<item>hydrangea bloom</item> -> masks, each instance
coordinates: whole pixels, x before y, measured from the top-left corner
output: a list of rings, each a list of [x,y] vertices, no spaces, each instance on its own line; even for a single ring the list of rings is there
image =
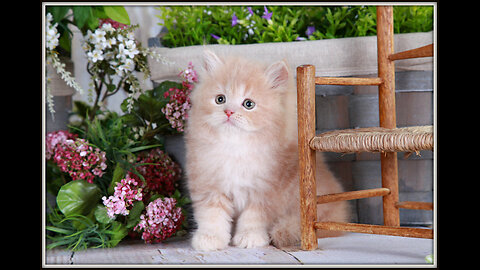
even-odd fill
[[[179,229],[184,217],[182,214],[181,208],[176,207],[176,200],[168,197],[164,199],[160,198],[148,204],[146,208],[146,214],[142,214],[140,217],[140,221],[134,228],[134,230],[142,234],[142,238],[146,243],[159,242],[170,237]]]
[[[87,140],[77,138],[76,140],[68,139],[60,144],[57,143],[53,159],[60,169],[60,170],[69,174],[73,180],[83,179],[92,184],[95,176],[101,177],[107,167],[106,162],[105,152],[104,152],[97,148],[93,149],[86,141]]]
[[[180,166],[176,163],[165,153],[158,147],[147,152],[140,153],[137,157],[137,163],[156,163],[159,165],[146,165],[138,166],[137,171],[146,179],[146,189],[159,194],[167,196],[171,196],[175,190],[175,185],[181,175],[181,171]],[[133,173],[129,173],[129,177],[140,181],[139,177]]]
[[[184,70],[179,73],[179,76],[183,78],[184,80],[184,82],[188,82],[190,84],[197,83],[198,81],[198,77],[193,65],[191,61],[190,63],[189,61],[187,69]]]
[[[114,189],[114,194],[107,199],[106,196],[102,197],[103,203],[107,209],[107,213],[110,218],[113,218],[115,215],[120,214],[125,216],[129,214],[128,207],[132,206],[135,201],[141,201],[143,198],[142,189],[136,181],[128,176],[126,178],[121,180]]]
[[[48,133],[46,136],[46,159],[49,160],[55,155],[56,146],[58,145],[62,145],[66,140],[70,139],[74,139],[78,136],[75,134],[70,133],[67,131],[59,130],[61,131],[56,131]]]
[[[180,132],[184,132],[185,123],[188,116],[188,112],[191,107],[191,103],[189,95],[193,88],[193,83],[198,82],[197,74],[192,63],[189,62],[188,68],[178,74],[183,79],[182,84],[182,89],[171,88],[166,92],[164,93],[164,97],[170,99],[164,108],[161,109],[162,113],[164,113],[172,128],[173,128]]]

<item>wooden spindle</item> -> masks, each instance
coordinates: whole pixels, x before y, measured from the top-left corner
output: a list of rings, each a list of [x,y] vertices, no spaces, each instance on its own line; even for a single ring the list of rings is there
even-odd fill
[[[300,183],[301,229],[301,248],[304,250],[312,250],[316,249],[318,245],[314,223],[316,222],[317,204],[315,173],[316,158],[315,151],[308,146],[310,141],[315,135],[315,67],[311,65],[297,66],[297,84],[298,138],[299,169]]]
[[[378,76],[383,82],[379,86],[379,110],[380,126],[386,128],[396,128],[395,90],[395,69],[394,62],[387,58],[394,53],[393,15],[393,6],[377,6],[377,46]],[[391,226],[399,226],[400,222],[399,213],[399,209],[395,206],[399,199],[398,190],[398,175],[397,152],[386,152],[381,155],[381,164],[382,186],[391,190],[390,194],[383,197],[383,203],[384,225]]]

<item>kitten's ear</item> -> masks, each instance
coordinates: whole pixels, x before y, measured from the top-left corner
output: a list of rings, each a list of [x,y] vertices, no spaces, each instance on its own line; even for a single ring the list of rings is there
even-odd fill
[[[265,74],[272,88],[277,88],[282,86],[286,86],[287,83],[289,79],[289,69],[286,62],[284,61],[280,61],[276,62],[271,65],[266,69]]]
[[[209,72],[212,71],[218,67],[222,62],[220,58],[212,51],[207,49],[205,49],[204,52],[204,67],[205,71]]]

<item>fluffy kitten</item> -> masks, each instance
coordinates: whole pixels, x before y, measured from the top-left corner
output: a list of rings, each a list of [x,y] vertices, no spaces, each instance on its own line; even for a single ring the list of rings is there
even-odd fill
[[[298,245],[300,240],[300,231],[296,105],[296,90],[292,74],[285,62],[279,61],[267,67],[259,63],[236,57],[221,58],[207,50],[204,57],[204,69],[199,75],[200,82],[191,94],[192,108],[189,113],[186,134],[186,170],[189,189],[193,203],[194,217],[198,225],[192,239],[192,246],[198,250],[214,250],[226,248],[232,239],[232,245],[245,248],[265,246],[271,242],[278,247]],[[341,187],[324,163],[322,157],[317,156],[317,188],[323,194],[341,192]],[[340,221],[347,221],[347,204],[343,202],[319,205],[318,214],[321,220]],[[334,236],[332,232],[319,232],[317,236]]]

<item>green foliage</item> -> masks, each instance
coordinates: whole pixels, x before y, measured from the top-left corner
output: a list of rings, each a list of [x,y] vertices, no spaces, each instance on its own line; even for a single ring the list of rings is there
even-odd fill
[[[62,186],[59,191],[56,198],[57,204],[61,212],[67,217],[78,215],[82,215],[86,216],[93,210],[96,204],[97,204],[101,197],[100,191],[98,187],[94,184],[89,183],[83,180],[79,180],[75,181],[72,181]]]
[[[142,131],[141,135],[137,136],[140,141],[149,144],[163,144],[164,139],[162,135],[171,134],[177,134],[178,132],[172,128],[169,122],[161,110],[165,107],[169,100],[170,99],[164,97],[164,93],[168,91],[171,88],[181,88],[183,84],[171,81],[164,81],[153,89],[147,90],[136,99],[133,104],[133,107],[130,113],[127,113],[127,99],[120,105],[125,115],[122,117],[126,125],[137,130],[141,129]]]
[[[120,6],[46,6],[46,12],[52,14],[53,18],[53,24],[58,23],[58,31],[60,34],[59,44],[61,48],[67,52],[71,52],[71,40],[73,33],[68,28],[68,24],[71,24],[78,28],[84,36],[87,32],[87,30],[95,30],[99,25],[99,20],[109,18],[118,22],[129,25],[130,21],[129,17],[124,7]],[[71,9],[72,13],[68,13]]]
[[[66,246],[73,251],[87,248],[88,247],[115,247],[127,234],[127,227],[123,224],[108,217],[106,209],[100,202],[100,190],[95,184],[91,184],[83,180],[79,180],[69,182],[61,187],[57,196],[57,205],[47,217],[49,224],[46,229],[51,232],[47,237],[53,241],[46,247],[50,249],[59,246]]]
[[[46,248],[50,249],[61,246],[64,246],[73,251],[81,250],[90,247],[96,248],[113,247],[117,245],[128,233],[126,226],[119,222],[111,219],[105,219],[105,217],[97,213],[97,209],[105,209],[106,216],[106,208],[102,205],[98,204],[96,208],[91,212],[95,215],[82,216],[84,215],[74,215],[66,216],[59,211],[57,207],[53,209],[51,213],[47,215],[47,220],[49,221],[49,225],[45,227],[48,232],[47,237],[50,241]]]
[[[94,183],[98,185],[103,195],[109,194],[108,189],[113,191],[112,182],[117,182],[125,176],[126,171],[130,171],[134,173],[144,180],[142,176],[136,171],[134,163],[136,158],[135,153],[152,148],[162,146],[159,144],[151,144],[146,141],[136,140],[133,132],[130,128],[126,128],[129,120],[127,116],[120,116],[114,112],[107,112],[98,114],[92,122],[86,117],[82,120],[83,125],[70,125],[71,131],[80,134],[81,137],[86,139],[89,143],[105,152],[107,160],[107,168],[105,174],[100,178],[95,178]],[[116,175],[113,170],[118,170],[119,165],[123,171],[123,175],[118,173]],[[88,109],[82,113],[88,114]],[[84,104],[85,108],[89,107]]]
[[[321,39],[376,35],[376,6],[267,6],[268,12],[273,14],[270,20],[262,18],[265,11],[263,6],[252,6],[253,16],[246,7],[238,6],[172,6],[157,8],[162,12],[157,16],[164,21],[160,24],[166,27],[169,32],[162,37],[162,44],[167,47],[176,47],[207,44],[246,44],[270,42],[287,42],[302,39],[316,40]],[[433,6],[394,6],[395,33],[424,32],[433,30]],[[313,34],[306,36],[307,27],[315,27]],[[232,21],[234,13],[237,18],[237,24],[232,27]],[[218,36],[217,40],[213,35]]]

